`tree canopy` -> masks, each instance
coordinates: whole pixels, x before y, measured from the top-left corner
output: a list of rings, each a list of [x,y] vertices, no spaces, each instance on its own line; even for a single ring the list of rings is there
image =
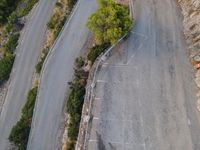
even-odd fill
[[[90,29],[94,36],[96,41],[101,44],[103,43],[107,43],[114,44],[120,38],[128,32],[132,25],[132,20],[130,19],[128,10],[122,5],[116,3],[112,0],[98,0],[100,8],[94,13],[89,17],[87,24],[88,28]]]
[[[0,24],[2,24],[6,22],[7,21],[7,17],[11,14],[13,10],[15,10],[16,7],[19,1],[20,0],[0,0]]]

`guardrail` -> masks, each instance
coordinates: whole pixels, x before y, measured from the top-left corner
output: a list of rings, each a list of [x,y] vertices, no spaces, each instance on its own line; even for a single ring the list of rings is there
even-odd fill
[[[49,58],[53,53],[55,50],[54,48],[58,40],[62,34],[64,29],[68,26],[76,11],[81,0],[78,0],[77,2],[71,11],[71,12],[62,28],[60,32],[50,49],[47,55],[47,57],[46,57],[42,67],[41,73],[38,84],[38,91],[36,99],[35,106],[33,112],[33,114],[31,126],[29,137],[28,143],[27,146],[27,150],[30,149],[31,135],[32,131],[33,133],[34,127],[34,123],[33,118],[35,118],[36,108],[37,110],[37,105],[39,97],[39,92],[41,88],[41,80],[43,76],[44,72],[45,69],[48,62]]]

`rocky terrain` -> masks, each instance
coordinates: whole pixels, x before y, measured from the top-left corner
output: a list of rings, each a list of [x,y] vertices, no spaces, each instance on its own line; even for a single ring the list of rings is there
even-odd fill
[[[198,97],[197,106],[197,107],[200,112],[200,69],[199,71],[200,67],[200,0],[178,0],[179,3],[181,7],[183,16],[183,22],[184,32],[189,51],[191,63],[195,66],[194,67],[197,71],[196,70],[195,81],[196,83],[198,88],[197,99]]]

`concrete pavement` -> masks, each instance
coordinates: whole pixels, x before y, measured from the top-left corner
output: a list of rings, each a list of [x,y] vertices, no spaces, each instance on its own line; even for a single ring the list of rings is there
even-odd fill
[[[20,42],[17,48],[16,57],[12,73],[10,79],[10,85],[8,91],[2,111],[0,115],[0,150],[4,150],[9,149],[9,144],[8,137],[13,126],[18,121],[21,114],[21,109],[25,103],[26,99],[27,93],[31,86],[31,82],[33,74],[37,60],[42,48],[46,27],[46,23],[47,23],[51,15],[56,0],[40,0],[36,8],[32,13],[30,18],[26,24],[24,28],[20,38]]]
[[[31,133],[29,139],[28,150],[53,150],[60,149],[61,144],[62,130],[61,130],[64,112],[63,108],[66,100],[65,96],[66,92],[69,88],[67,83],[72,80],[73,72],[74,62],[76,58],[84,47],[84,43],[85,44],[89,35],[89,32],[86,26],[87,19],[97,8],[96,0],[79,0],[79,1],[73,16],[70,21],[68,25],[64,27],[64,29],[61,35],[54,46],[51,54],[47,61],[46,65],[44,67],[43,73],[41,79],[37,102],[36,104]]]
[[[200,115],[196,108],[196,91],[193,79],[193,71],[186,53],[186,47],[182,30],[182,23],[180,11],[175,1],[173,0],[134,0],[134,11],[135,25],[128,39],[113,51],[112,55],[102,66],[98,74],[92,113],[93,114],[91,134],[88,143],[88,150],[180,150],[200,150]]]

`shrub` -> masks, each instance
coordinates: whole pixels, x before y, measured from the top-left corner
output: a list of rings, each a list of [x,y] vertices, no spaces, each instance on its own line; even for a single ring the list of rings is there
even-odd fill
[[[21,17],[22,17],[28,14],[35,4],[36,2],[37,4],[38,0],[23,0],[23,3],[27,4],[26,5],[26,7],[25,7],[19,11],[18,16]]]
[[[14,61],[14,57],[15,59],[14,55],[10,54],[8,54],[8,55],[1,59],[0,60],[0,83],[1,83],[9,78],[11,70],[12,70],[13,63]]]
[[[7,19],[10,14],[16,9],[17,5],[18,4],[20,0],[1,0],[0,3],[0,24],[3,24],[7,22]]]
[[[77,0],[68,0],[68,6],[71,11],[73,7],[76,3],[77,1]]]
[[[22,114],[21,119],[17,122],[15,126],[14,125],[9,136],[9,141],[16,145],[16,147],[20,150],[26,150],[26,148],[28,140],[30,130],[31,126],[31,123],[33,112],[34,107],[37,94],[37,87],[36,87],[32,89],[28,92],[27,101],[22,110]]]
[[[67,112],[70,116],[70,120],[68,126],[68,133],[67,150],[74,150],[75,142],[77,138],[79,130],[79,126],[81,118],[82,109],[83,103],[84,100],[86,79],[84,79],[82,72],[84,72],[82,68],[84,64],[84,61],[82,57],[76,59],[75,63],[74,76],[74,81],[69,83],[71,91],[70,92],[67,103]]]
[[[48,50],[46,49],[43,50],[43,55],[40,60],[37,64],[35,68],[37,73],[40,74],[42,67],[48,53]]]
[[[13,52],[16,48],[18,44],[19,34],[18,32],[17,34],[15,34],[11,35],[8,41],[5,46],[5,50],[8,52],[14,53]]]
[[[129,31],[132,25],[132,22],[129,16],[128,10],[123,6],[114,2],[114,0],[99,0],[100,6],[100,8],[94,13],[89,17],[87,25],[90,30],[93,34],[98,44],[107,43],[113,44],[117,42],[118,38],[119,39]]]
[[[75,141],[69,140],[68,140],[66,144],[66,149],[64,150],[74,150],[75,148]]]
[[[109,44],[106,44],[102,45],[97,45],[91,48],[90,48],[89,52],[87,56],[88,60],[89,60],[93,63],[100,54],[104,52],[105,49],[109,47]]]
[[[52,16],[47,24],[47,28],[50,29],[54,29],[57,23],[55,19],[54,20],[54,16]]]

